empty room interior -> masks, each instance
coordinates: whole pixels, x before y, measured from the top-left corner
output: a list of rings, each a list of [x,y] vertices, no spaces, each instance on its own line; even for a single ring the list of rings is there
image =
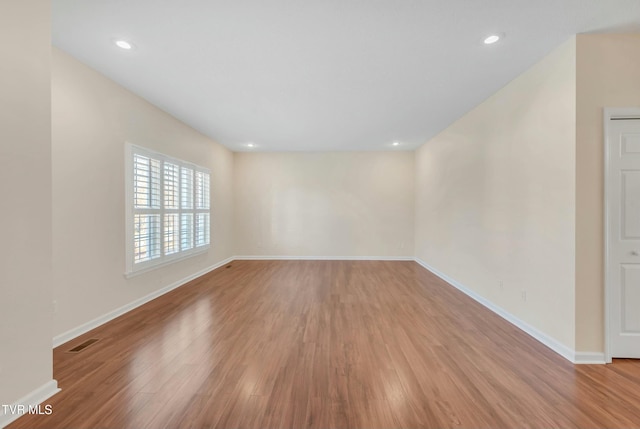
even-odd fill
[[[640,427],[640,4],[639,0],[333,1],[8,0],[0,3],[0,164],[2,239],[0,282],[0,427],[18,428],[595,428]]]

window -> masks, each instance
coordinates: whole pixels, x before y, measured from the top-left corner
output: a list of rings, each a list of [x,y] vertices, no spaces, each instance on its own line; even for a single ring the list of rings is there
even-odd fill
[[[145,271],[153,267],[205,251],[210,247],[210,175],[208,169],[133,145],[127,145],[127,274]]]

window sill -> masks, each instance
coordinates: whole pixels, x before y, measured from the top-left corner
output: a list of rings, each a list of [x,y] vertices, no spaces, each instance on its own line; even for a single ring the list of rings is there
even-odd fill
[[[210,245],[199,247],[197,251],[190,252],[187,254],[182,255],[178,255],[169,259],[165,259],[164,261],[154,264],[147,265],[139,269],[124,272],[124,277],[128,279],[159,269],[180,261],[183,261],[192,257],[200,255],[208,252],[210,248]]]

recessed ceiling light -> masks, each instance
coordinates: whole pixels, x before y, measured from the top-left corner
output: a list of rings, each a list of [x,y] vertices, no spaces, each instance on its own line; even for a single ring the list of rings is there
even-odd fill
[[[256,147],[255,146],[255,144],[253,143],[249,143],[246,145],[250,148]]]
[[[396,141],[391,144],[394,146],[399,146],[400,143]]]
[[[493,44],[497,42],[501,39],[501,35],[495,34],[493,35],[491,35],[484,39],[484,44]]]
[[[133,45],[129,42],[125,40],[116,40],[114,43],[119,47],[122,49],[129,50],[133,49]]]

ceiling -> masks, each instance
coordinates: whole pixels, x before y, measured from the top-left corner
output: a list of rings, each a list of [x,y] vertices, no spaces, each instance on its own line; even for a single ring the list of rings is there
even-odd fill
[[[640,32],[640,0],[240,0],[53,0],[53,44],[231,150],[290,151],[368,150],[412,150],[420,146],[574,34],[586,32]],[[494,32],[506,35],[497,44],[483,45],[483,39]],[[123,51],[112,42],[123,38],[136,46],[132,51]]]

